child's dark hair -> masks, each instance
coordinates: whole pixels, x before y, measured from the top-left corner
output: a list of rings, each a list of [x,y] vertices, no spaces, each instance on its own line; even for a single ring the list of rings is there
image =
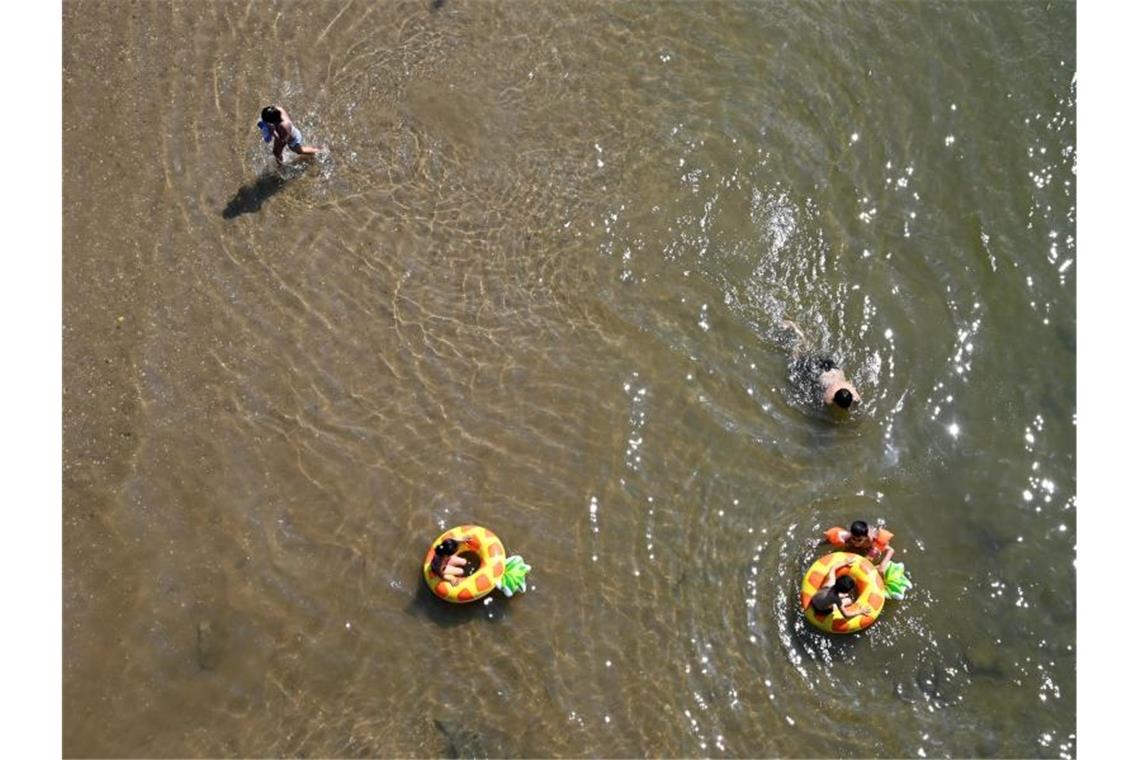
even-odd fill
[[[868,524],[862,520],[855,520],[850,527],[850,533],[855,537],[863,537],[868,535]]]
[[[843,409],[849,409],[853,402],[853,396],[850,390],[843,388],[837,391],[834,395],[834,401],[836,405]]]
[[[435,551],[431,561],[431,568],[434,573],[442,576],[442,572],[446,564],[448,556],[455,554],[459,547],[459,543],[453,539],[448,538],[442,541],[435,547]]]
[[[281,112],[276,106],[271,105],[264,108],[261,113],[261,119],[268,124],[279,124],[282,120]]]
[[[838,593],[849,593],[856,589],[856,584],[853,578],[849,575],[845,575],[837,578],[833,588]]]

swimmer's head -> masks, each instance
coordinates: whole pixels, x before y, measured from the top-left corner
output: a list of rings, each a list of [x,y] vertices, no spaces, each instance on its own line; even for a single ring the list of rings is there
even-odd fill
[[[871,542],[868,525],[864,520],[856,520],[851,524],[850,529],[851,538],[850,543],[858,547],[869,546]]]
[[[845,575],[837,578],[834,587],[833,587],[837,593],[844,594],[848,594],[855,590],[856,584],[853,578],[849,575]]]
[[[261,113],[262,120],[268,124],[279,124],[282,120],[282,116],[280,111],[275,105],[271,105],[264,108]]]
[[[852,392],[846,388],[841,388],[835,392],[833,399],[835,404],[842,409],[848,409],[852,406],[854,399]]]
[[[455,554],[459,547],[458,542],[450,538],[442,541],[435,549],[436,554],[446,556]]]

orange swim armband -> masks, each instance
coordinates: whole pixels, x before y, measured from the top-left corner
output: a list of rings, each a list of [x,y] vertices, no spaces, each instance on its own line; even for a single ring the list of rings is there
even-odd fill
[[[847,532],[842,528],[837,526],[831,528],[825,532],[825,536],[829,543],[835,546],[844,546],[846,542],[843,538],[841,538],[842,533]]]

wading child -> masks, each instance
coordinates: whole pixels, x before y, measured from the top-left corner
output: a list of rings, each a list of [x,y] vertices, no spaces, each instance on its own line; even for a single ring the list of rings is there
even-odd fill
[[[315,155],[326,149],[303,145],[303,134],[294,124],[284,109],[274,105],[270,105],[264,108],[261,114],[261,120],[258,125],[266,141],[273,140],[273,152],[278,165],[283,165],[282,156],[285,146],[298,155]]]

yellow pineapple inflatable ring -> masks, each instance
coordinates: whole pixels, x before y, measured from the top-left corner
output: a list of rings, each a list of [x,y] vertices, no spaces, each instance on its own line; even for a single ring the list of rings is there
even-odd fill
[[[503,544],[493,532],[480,526],[464,525],[444,531],[428,548],[423,565],[423,575],[428,587],[440,598],[453,603],[466,603],[482,598],[492,591],[504,574],[506,557]],[[453,584],[434,572],[431,566],[436,546],[446,539],[453,539],[461,545],[458,553],[473,552],[478,556],[479,566],[472,574]]]
[[[850,633],[865,629],[877,620],[883,608],[886,592],[883,580],[877,568],[867,558],[848,552],[833,552],[822,557],[809,568],[801,587],[801,606],[809,623],[823,631],[831,633]],[[872,611],[868,614],[861,614],[848,619],[833,612],[827,615],[818,615],[810,604],[812,597],[822,588],[832,564],[840,564],[853,557],[857,562],[850,567],[837,570],[838,577],[849,573],[855,581],[858,594],[855,605],[868,605]]]

